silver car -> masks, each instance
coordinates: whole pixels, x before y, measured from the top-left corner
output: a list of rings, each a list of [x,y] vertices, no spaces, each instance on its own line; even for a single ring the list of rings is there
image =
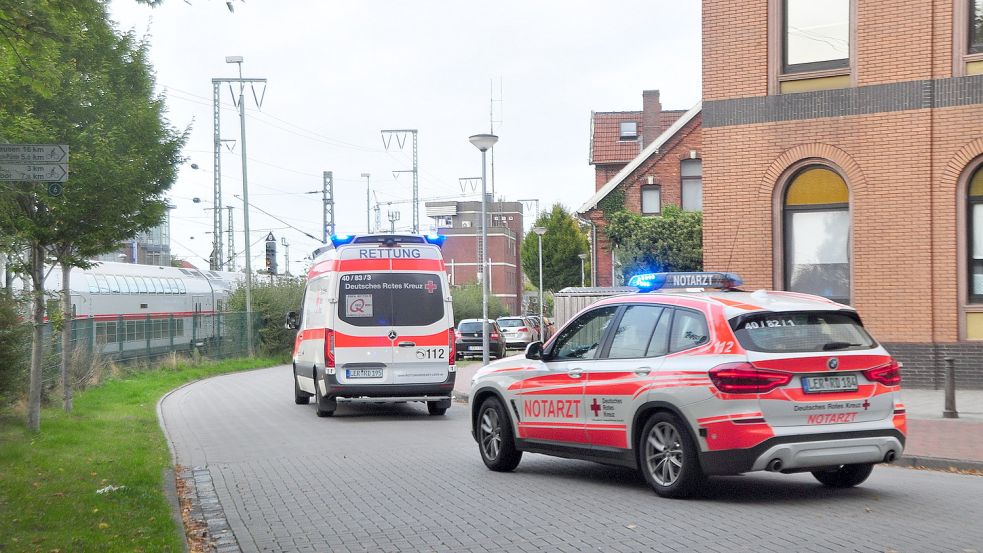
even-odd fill
[[[514,348],[524,348],[530,343],[538,339],[535,325],[525,317],[513,316],[515,317],[501,317],[497,321],[505,337],[507,347]]]

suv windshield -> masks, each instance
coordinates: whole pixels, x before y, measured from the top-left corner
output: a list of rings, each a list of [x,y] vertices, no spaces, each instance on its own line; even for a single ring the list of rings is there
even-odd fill
[[[765,313],[731,319],[731,325],[740,344],[747,350],[762,352],[825,352],[867,349],[875,347],[876,343],[865,330],[855,316],[839,312],[787,312],[783,313]]]
[[[499,319],[498,322],[500,327],[507,328],[513,328],[517,327],[526,326],[525,322],[521,319]]]
[[[362,327],[373,326],[425,326],[439,321],[444,316],[444,304],[441,283],[438,275],[422,273],[350,273],[340,276],[338,314],[340,319],[349,324]]]

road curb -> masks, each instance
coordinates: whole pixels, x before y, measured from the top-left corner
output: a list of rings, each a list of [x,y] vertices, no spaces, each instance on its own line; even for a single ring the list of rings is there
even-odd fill
[[[460,392],[456,390],[452,390],[452,398],[456,401],[467,403],[469,402],[469,393]]]
[[[940,471],[951,472],[959,472],[983,475],[983,461],[964,460],[922,456],[912,456],[905,455],[895,460],[892,464],[899,467]]]

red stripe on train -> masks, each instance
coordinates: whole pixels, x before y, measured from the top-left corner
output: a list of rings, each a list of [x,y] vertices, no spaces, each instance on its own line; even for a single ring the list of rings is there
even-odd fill
[[[168,318],[172,316],[179,318],[187,317],[191,317],[195,315],[216,315],[220,313],[213,311],[201,311],[197,312],[167,312],[145,313],[117,314],[103,314],[97,315],[76,317],[75,320],[85,320],[89,319],[100,320],[118,320],[121,318],[124,320],[135,320]]]

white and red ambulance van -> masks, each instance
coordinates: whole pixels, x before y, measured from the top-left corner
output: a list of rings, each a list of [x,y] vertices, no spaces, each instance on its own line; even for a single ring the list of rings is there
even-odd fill
[[[301,313],[287,314],[287,328],[298,329],[293,357],[294,402],[305,405],[314,396],[317,416],[331,416],[340,402],[426,402],[430,415],[442,415],[450,406],[455,377],[455,337],[451,298],[440,247],[445,237],[437,235],[368,234],[331,237],[333,246],[317,254],[310,270]]]

